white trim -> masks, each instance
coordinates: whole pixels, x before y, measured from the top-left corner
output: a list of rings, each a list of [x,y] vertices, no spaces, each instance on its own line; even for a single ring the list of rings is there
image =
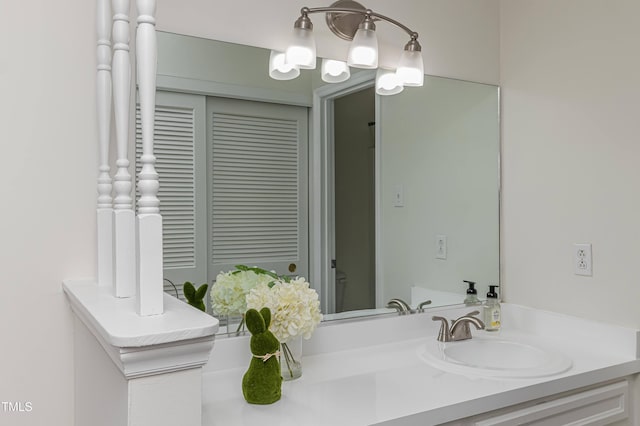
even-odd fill
[[[375,201],[375,299],[376,307],[382,307],[386,305],[383,292],[384,284],[384,271],[381,246],[383,248],[382,231],[382,162],[382,148],[381,144],[382,138],[382,134],[381,130],[382,124],[382,109],[379,100],[379,95],[376,95],[375,110],[375,157],[374,161]]]
[[[375,85],[375,71],[364,71],[354,75],[346,82],[322,86],[313,92],[311,149],[309,151],[309,200],[310,205],[309,224],[310,235],[309,240],[310,282],[317,283],[315,287],[319,294],[322,313],[335,313],[335,274],[331,273],[331,260],[335,254],[333,172],[333,102],[336,98],[350,94]],[[376,244],[378,239],[379,227],[379,210],[376,204]],[[378,179],[376,170],[376,198],[378,198]],[[378,288],[378,280],[376,276],[376,292]]]
[[[185,93],[239,99],[253,101],[267,102],[308,107],[312,106],[312,97],[307,94],[278,90],[236,85],[204,80],[157,74],[157,90],[174,91]]]
[[[207,363],[213,345],[214,335],[218,328],[218,320],[168,295],[164,295],[165,314],[157,317],[136,316],[133,298],[113,298],[110,289],[96,286],[90,279],[85,281],[64,281],[63,288],[71,308],[78,318],[94,336],[117,367],[127,379],[160,374],[200,367]]]

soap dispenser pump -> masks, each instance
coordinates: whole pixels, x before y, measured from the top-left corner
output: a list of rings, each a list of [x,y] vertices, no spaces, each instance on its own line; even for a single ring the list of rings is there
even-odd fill
[[[477,291],[475,288],[475,282],[466,280],[463,280],[464,283],[468,284],[468,288],[466,291],[466,297],[464,301],[465,305],[474,305],[479,303],[479,300],[477,295]]]
[[[486,296],[487,298],[483,307],[483,314],[485,325],[485,330],[490,331],[498,331],[501,326],[501,308],[496,289],[499,285],[489,285],[489,291]]]

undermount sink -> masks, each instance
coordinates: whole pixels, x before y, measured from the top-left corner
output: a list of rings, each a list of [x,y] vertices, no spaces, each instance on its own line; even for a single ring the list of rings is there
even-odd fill
[[[419,347],[418,354],[424,361],[441,370],[453,373],[498,378],[532,378],[549,376],[561,373],[572,367],[572,360],[554,350],[515,336],[490,335],[486,333],[477,333],[472,339],[450,342],[439,342],[434,337]]]

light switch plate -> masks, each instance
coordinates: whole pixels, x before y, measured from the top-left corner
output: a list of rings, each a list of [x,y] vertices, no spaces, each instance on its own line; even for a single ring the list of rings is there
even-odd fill
[[[393,200],[393,206],[396,207],[404,207],[404,189],[403,185],[395,185],[394,187]]]

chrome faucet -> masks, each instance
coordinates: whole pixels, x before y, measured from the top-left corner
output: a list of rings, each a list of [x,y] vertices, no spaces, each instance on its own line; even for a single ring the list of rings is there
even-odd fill
[[[441,342],[447,342],[464,340],[473,338],[470,330],[469,323],[473,324],[478,329],[484,329],[485,327],[484,323],[478,318],[473,316],[479,314],[479,311],[473,311],[455,320],[453,320],[450,327],[447,319],[439,316],[433,316],[432,320],[437,321],[441,321],[441,325],[437,340]]]
[[[404,315],[412,313],[412,309],[411,308],[406,302],[401,299],[397,298],[395,298],[390,300],[386,306],[388,308],[393,308],[397,310],[397,311],[400,315]]]

